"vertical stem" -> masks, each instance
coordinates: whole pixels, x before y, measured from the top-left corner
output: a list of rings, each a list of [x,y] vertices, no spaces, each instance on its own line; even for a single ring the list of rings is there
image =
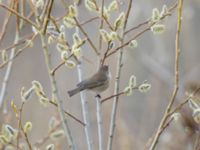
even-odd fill
[[[75,147],[71,133],[68,123],[67,118],[66,120],[63,106],[63,101],[60,97],[58,93],[57,84],[55,78],[55,77],[51,72],[52,67],[50,54],[47,46],[47,42],[45,38],[46,29],[49,21],[53,5],[54,0],[48,0],[46,10],[45,8],[45,13],[44,15],[45,17],[42,28],[40,32],[41,42],[42,42],[42,46],[44,53],[46,64],[48,71],[49,76],[51,84],[52,92],[54,97],[57,101],[58,105],[58,110],[61,120],[68,143],[69,147],[70,150],[75,150]],[[39,25],[39,22],[38,23]]]
[[[103,150],[104,149],[103,134],[103,124],[102,109],[101,99],[98,97],[96,97],[96,110],[97,122],[98,134],[98,138],[99,150]],[[100,14],[101,16],[99,29],[102,29],[103,28],[104,20],[103,21],[104,1],[106,0],[102,0],[101,5],[101,14]],[[100,34],[99,36],[99,50],[101,53],[102,45],[102,38]],[[97,66],[99,66],[96,68],[99,68],[100,64],[100,57],[98,57],[98,62]]]
[[[50,80],[52,89],[53,95],[57,101],[58,102],[58,106],[59,116],[60,114],[62,124],[64,129],[65,135],[66,135],[69,147],[70,150],[74,150],[75,148],[71,134],[71,131],[70,131],[67,119],[65,118],[63,106],[63,101],[64,100],[60,99],[57,89],[57,84],[54,76],[52,75],[51,74],[51,68],[52,68],[50,56],[49,49],[48,51],[47,45],[45,40],[45,36],[42,34],[40,34],[41,38],[42,45],[44,52],[45,59],[47,67]]]
[[[109,136],[108,141],[107,150],[112,150],[112,145],[114,133],[115,128],[116,124],[115,125],[116,121],[116,118],[118,103],[119,96],[116,96],[114,99],[112,108],[111,119],[110,123]],[[117,94],[119,91],[120,75],[121,74],[122,60],[123,53],[121,49],[118,56],[117,69],[117,71],[115,79],[116,79],[115,84],[114,94]]]
[[[84,122],[85,124],[84,128],[85,132],[86,140],[88,150],[93,150],[93,141],[91,131],[91,123],[90,121],[88,101],[86,98],[84,91],[82,92],[80,92],[81,103],[83,116]],[[77,67],[78,76],[78,80],[80,83],[83,79],[83,74],[81,64],[78,64]],[[79,33],[79,28],[82,32],[81,28],[82,30],[81,24],[78,28],[78,26],[74,29],[76,29],[76,33]],[[73,4],[77,7],[78,7],[78,4],[76,3]]]
[[[93,150],[93,140],[91,132],[91,127],[90,120],[89,111],[88,102],[85,96],[85,93],[84,92],[80,92],[81,101],[82,105],[82,110],[84,122],[86,124],[84,128],[85,130],[86,139],[87,143],[88,150]],[[78,66],[77,64],[78,75],[78,79],[80,83],[82,80],[82,69],[80,64]]]
[[[116,123],[116,119],[118,104],[119,96],[116,96],[114,99],[112,108],[111,117],[109,133],[107,148],[107,150],[112,150],[112,147],[114,132],[116,124],[114,123]],[[118,92],[119,93],[120,78],[121,74],[122,63],[123,53],[123,49],[124,48],[120,49],[117,62],[117,70],[115,80],[115,85],[114,94],[115,96]],[[123,40],[125,36],[125,31],[127,23],[131,8],[132,4],[132,0],[129,0],[128,8],[126,14],[126,18],[123,29],[122,34],[122,38]],[[122,39],[121,44],[122,46],[124,43],[124,42]]]
[[[86,139],[87,144],[87,148],[88,150],[92,150],[94,149],[93,144],[93,140],[91,132],[91,124],[89,112],[88,100],[86,99],[84,91],[82,92],[80,92],[80,96],[81,100],[82,111],[84,122],[86,125],[84,127]],[[80,83],[83,79],[82,67],[81,64],[78,64],[77,67],[78,75],[78,79]],[[79,33],[79,28],[84,34],[84,30],[83,32],[81,25],[78,27],[77,25],[76,29],[76,33]],[[78,7],[78,5],[79,4],[75,3],[75,6]],[[86,34],[85,34],[86,36],[88,35]]]
[[[99,146],[99,150],[103,150],[104,149],[103,134],[103,119],[102,114],[103,116],[102,112],[102,108],[101,99],[98,97],[96,97],[96,109],[97,113],[96,111],[97,116],[97,120],[98,130]]]

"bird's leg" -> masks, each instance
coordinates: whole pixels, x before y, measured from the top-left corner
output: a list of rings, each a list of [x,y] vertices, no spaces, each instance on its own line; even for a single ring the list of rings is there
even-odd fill
[[[101,95],[99,94],[98,94],[94,97],[101,99]]]

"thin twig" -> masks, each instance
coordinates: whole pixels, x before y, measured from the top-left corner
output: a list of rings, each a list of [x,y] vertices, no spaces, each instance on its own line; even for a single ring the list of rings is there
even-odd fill
[[[171,117],[163,127],[162,130],[164,131],[171,123],[174,119],[174,117]],[[145,146],[144,150],[147,150],[149,146],[149,145],[152,141],[152,137],[151,139],[150,137],[146,145]]]
[[[1,43],[1,42],[3,39],[5,35],[6,31],[6,30],[8,26],[9,21],[12,15],[12,13],[11,12],[7,12],[7,13],[3,22],[3,25],[1,30],[0,39],[0,45]],[[14,5],[14,1],[11,0],[10,2],[10,6],[12,9]]]
[[[53,75],[54,76],[56,71],[62,66],[65,64],[65,61],[62,61],[61,63],[57,65],[53,70],[52,68],[51,75]],[[71,57],[75,55],[71,54],[70,57],[69,55],[67,59],[71,58]]]
[[[172,116],[163,127],[162,130],[164,131],[171,123],[174,119]]]
[[[115,97],[117,97],[121,96],[125,94],[123,90],[122,92],[120,92],[116,94],[110,96],[101,100],[101,103],[103,103]],[[134,90],[138,89],[139,86],[135,87],[131,89]]]
[[[168,114],[169,114],[172,108],[172,106],[175,100],[179,87],[179,65],[180,49],[180,38],[181,22],[182,9],[183,5],[183,0],[180,0],[179,2],[178,9],[177,26],[176,38],[175,43],[176,44],[175,51],[175,67],[174,82],[174,90],[171,99],[168,104],[163,117],[160,123],[152,142],[150,148],[150,150],[154,150],[158,142],[159,138],[162,133],[163,130],[162,129],[166,122],[168,118]]]
[[[24,104],[24,103],[23,101],[19,110],[19,116],[17,117],[18,121],[18,130],[19,132],[22,126],[22,112]],[[17,142],[17,146],[16,146],[18,150],[19,146],[19,140],[20,134],[18,133],[16,141],[17,141],[16,144]]]
[[[32,38],[34,36],[33,32],[32,34],[30,34],[26,36],[25,36],[18,41],[18,43],[15,43],[5,48],[0,50],[0,51],[5,50],[6,50],[6,51],[11,49],[15,47],[25,43],[27,40],[28,39]]]
[[[22,51],[31,46],[28,44],[26,44],[26,45],[18,50],[17,49],[17,53],[16,51],[13,57],[8,59],[8,60],[1,64],[0,63],[0,68],[2,68],[8,64],[9,64],[9,62],[13,61]],[[31,42],[35,39],[36,35],[34,35],[33,35],[31,40],[30,38],[30,42]],[[27,40],[26,39],[26,41],[27,41]],[[24,42],[23,41],[23,43],[24,43]],[[14,48],[15,48],[15,47],[14,46]]]
[[[76,23],[76,24],[80,30],[84,35],[87,39],[88,41],[88,42],[96,54],[99,55],[100,54],[95,46],[89,37],[87,33],[80,24],[77,19],[77,18],[74,17],[74,19]]]
[[[145,21],[139,24],[138,25],[131,28],[125,31],[125,35],[131,32],[132,31],[137,29],[140,28],[140,27],[145,25],[148,24],[150,20],[146,20],[148,21]]]
[[[23,0],[22,0],[21,4],[22,3],[20,8],[22,9],[20,10],[22,15],[25,16],[26,8],[26,2],[27,1]],[[24,21],[22,20],[20,20],[20,29],[22,29],[24,25]],[[28,16],[27,18],[29,18]],[[32,11],[31,10],[31,12],[32,12]]]
[[[24,106],[25,103],[23,101],[19,110],[18,125],[18,129],[21,129],[21,131],[23,134],[27,143],[30,150],[32,150],[32,146],[27,134],[24,130],[22,123],[22,114]],[[17,149],[19,146],[19,136],[18,134],[17,141]]]
[[[55,18],[52,16],[50,17],[51,21],[55,27],[56,31],[60,33],[60,31],[58,23],[57,23]],[[68,46],[68,41],[67,44]]]
[[[108,19],[105,18],[105,16],[103,16],[104,21],[105,21],[108,26],[110,30],[114,31],[114,27],[111,27],[113,26],[109,23]]]
[[[28,1],[29,3],[30,10],[32,10],[34,16],[37,23],[39,23],[38,21],[40,21],[39,16],[39,14],[37,8],[34,6],[33,1],[30,0]],[[41,14],[42,16],[42,13]],[[38,24],[38,25],[39,25],[40,24]]]
[[[110,49],[111,51],[110,43],[111,45],[111,41],[109,41],[108,44],[106,52],[105,51],[104,56],[101,63],[102,63],[103,66],[107,55],[109,51]]]
[[[64,113],[79,123],[84,126],[87,125],[85,123],[70,113],[64,110]],[[51,104],[55,106],[58,107],[58,104],[52,101],[50,101],[50,105]]]
[[[48,0],[45,2],[45,5],[43,6],[44,9],[43,9],[43,11],[41,12],[40,17],[39,16],[40,20],[42,22],[42,20],[44,20],[46,16],[46,14],[48,16],[49,13],[50,16],[49,17],[51,16],[50,14],[52,10],[52,8],[49,7],[52,7],[53,5],[52,1],[50,2],[50,0]],[[45,23],[43,22],[43,23]],[[51,3],[51,4],[50,4]]]
[[[101,103],[103,103],[115,97],[118,97],[124,94],[124,92],[120,92],[120,93],[115,94],[101,100]]]
[[[83,26],[95,20],[99,19],[99,16],[95,17],[93,17],[85,21],[80,23],[81,26]]]
[[[114,31],[114,29],[110,23],[109,22],[107,18],[103,15],[102,14],[103,11],[102,6],[103,6],[102,4],[100,9],[96,1],[94,0],[93,0],[93,4],[94,2],[96,9],[97,7],[97,11],[99,11],[101,8],[101,17],[103,17],[104,20],[105,22],[112,31]],[[103,1],[103,3],[104,3],[104,2]],[[102,19],[102,18],[101,18],[101,19]]]
[[[49,0],[48,3],[47,8],[46,6],[47,11],[46,9],[46,15],[44,19],[43,26],[42,30],[43,29],[42,33],[45,34],[46,34],[46,32],[47,26],[50,20],[50,18],[51,14],[50,16],[51,13],[54,1],[55,0]]]
[[[65,61],[63,61],[55,67],[51,72],[51,76],[52,74],[54,76],[56,71],[62,66],[65,64]]]
[[[9,11],[14,14],[28,23],[33,26],[37,29],[39,29],[37,25],[29,19],[28,18],[23,16],[24,15],[19,14],[18,12],[13,9],[12,9],[1,3],[0,2],[0,7],[1,7]]]

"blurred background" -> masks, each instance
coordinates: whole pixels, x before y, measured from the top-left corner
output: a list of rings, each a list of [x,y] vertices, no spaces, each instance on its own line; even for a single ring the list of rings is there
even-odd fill
[[[174,77],[175,44],[176,24],[177,12],[173,11],[172,15],[166,18],[163,22],[166,26],[166,30],[163,34],[155,35],[149,31],[145,33],[137,39],[138,43],[138,47],[134,49],[126,47],[124,51],[122,72],[120,86],[120,92],[128,85],[129,77],[134,74],[137,78],[137,82],[142,83],[145,79],[153,86],[148,93],[141,93],[138,91],[134,91],[133,95],[120,97],[117,113],[116,128],[114,138],[113,149],[118,150],[122,150],[144,149],[149,139],[155,132],[163,115],[167,104],[173,92]],[[40,40],[41,39],[35,38],[33,48],[28,48],[15,58],[8,84],[3,106],[0,113],[0,127],[4,124],[9,124],[17,129],[17,121],[13,112],[9,106],[12,99],[19,107],[21,103],[20,92],[22,87],[30,88],[32,80],[38,80],[42,85],[46,94],[51,98],[51,88]],[[186,98],[185,92],[190,92],[200,85],[199,75],[200,73],[200,53],[198,45],[200,34],[198,27],[200,24],[200,2],[197,0],[191,1],[184,1],[181,37],[180,74],[180,88],[176,99],[175,106]],[[162,150],[189,150],[193,148],[195,136],[194,132],[198,131],[198,125],[194,123],[191,113],[186,105],[183,112],[183,119],[190,125],[190,133],[173,121],[161,137],[157,149]],[[32,144],[48,134],[48,123],[50,118],[54,116],[59,119],[56,107],[50,105],[46,107],[42,106],[39,102],[37,96],[33,95],[29,101],[25,104],[22,117],[22,122],[30,121],[34,124],[32,131],[29,135]],[[82,120],[83,120],[81,106],[80,96],[79,94],[71,98],[68,97],[67,91],[74,88],[78,81],[77,68],[70,69],[63,65],[55,74],[59,93],[64,102],[64,108]],[[150,18],[153,8],[161,9],[163,5],[171,6],[177,1],[173,0],[166,1],[154,0],[147,1],[145,0],[134,0],[127,27],[128,29]],[[83,47],[83,54],[89,61],[82,60],[83,78],[87,78],[97,70],[98,63],[96,55],[86,43]],[[86,96],[89,102],[89,109],[93,136],[95,148],[98,149],[98,138],[96,114],[96,102],[94,98],[95,94],[90,92],[86,92]],[[84,129],[80,124],[69,118],[69,124],[74,140],[77,145],[77,149],[87,150]],[[113,99],[103,103],[103,113],[104,141],[107,143],[112,105]],[[0,45],[1,50],[13,44],[15,29],[15,18],[14,15],[8,24],[6,34]],[[113,94],[116,70],[117,58],[117,53],[106,61],[110,68],[112,76],[112,80],[109,89],[102,94],[102,99]],[[93,21],[84,26],[84,27],[92,41],[98,45],[98,33],[99,21]],[[95,13],[89,12],[85,7],[82,1],[78,8],[79,12],[79,20],[81,22],[98,15]],[[61,61],[59,52],[56,49],[55,44],[50,44],[49,49],[51,55],[53,67],[57,66]],[[55,1],[52,14],[53,16],[58,17],[62,16],[67,12],[61,1]],[[113,22],[120,12],[126,10],[128,2],[124,0],[120,0],[120,9],[111,15],[110,22]],[[7,66],[0,69],[0,89],[1,89]],[[31,28],[28,24],[20,33],[22,37],[32,32]],[[72,43],[72,34],[76,31],[67,29],[66,34],[69,43]],[[1,30],[6,11],[0,7]],[[60,145],[59,149],[66,149],[66,139],[63,139],[56,144]],[[138,31],[127,34],[126,41],[134,36]],[[66,4],[70,4],[74,1],[66,0]],[[112,1],[108,0],[105,3],[106,6]],[[106,45],[101,52],[103,56]],[[49,140],[44,146],[53,141]],[[8,4],[7,0],[4,4]],[[27,15],[29,11],[27,8]]]

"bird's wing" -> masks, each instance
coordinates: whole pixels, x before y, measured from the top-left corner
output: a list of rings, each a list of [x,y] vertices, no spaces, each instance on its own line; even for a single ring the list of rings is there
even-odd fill
[[[77,83],[77,87],[83,87],[83,86],[88,89],[94,88],[102,85],[107,81],[107,78],[106,77],[102,77],[101,75],[101,77],[97,79],[94,77],[93,77],[89,79],[87,79],[83,81],[78,84]]]

